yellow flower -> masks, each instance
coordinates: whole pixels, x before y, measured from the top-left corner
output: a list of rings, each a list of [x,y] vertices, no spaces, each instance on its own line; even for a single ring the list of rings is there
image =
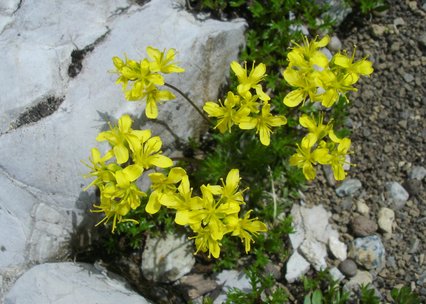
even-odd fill
[[[92,148],[91,152],[91,156],[89,159],[92,165],[84,163],[87,167],[91,169],[91,172],[85,175],[86,178],[91,176],[95,176],[97,178],[91,182],[88,186],[84,188],[84,192],[85,191],[92,186],[106,183],[115,180],[114,173],[117,170],[121,169],[121,167],[117,165],[113,164],[107,165],[106,162],[114,156],[112,150],[108,151],[102,158],[100,151],[96,148]]]
[[[330,131],[329,136],[331,140],[335,143],[334,148],[330,150],[330,158],[328,162],[331,166],[334,176],[335,180],[344,180],[347,174],[344,169],[344,165],[347,164],[346,157],[350,148],[351,144],[351,140],[348,138],[339,139],[335,134],[334,131]]]
[[[241,94],[240,95],[241,97],[240,102],[241,108],[248,108],[250,111],[250,113],[254,113],[255,114],[259,113],[259,108],[263,104],[257,101],[260,98],[256,95],[253,95],[249,92],[251,91],[248,91]]]
[[[239,82],[237,89],[238,93],[241,95],[248,91],[252,88],[256,90],[256,94],[258,95],[260,99],[267,102],[270,98],[267,94],[263,92],[262,86],[258,83],[265,78],[266,74],[266,64],[261,63],[255,67],[255,62],[253,62],[252,69],[247,76],[247,64],[245,61],[244,65],[244,69],[238,62],[234,61],[231,64],[231,68],[237,77]]]
[[[102,223],[106,223],[112,220],[112,233],[114,233],[117,223],[129,221],[132,222],[137,223],[137,221],[132,219],[122,219],[130,210],[132,203],[128,198],[123,200],[117,201],[115,195],[120,194],[116,192],[116,187],[111,183],[104,186],[99,187],[101,193],[100,198],[100,205],[93,205],[96,209],[90,211],[97,213],[104,213],[104,217],[101,221],[96,224],[96,227]],[[133,196],[130,199],[134,199],[134,195],[143,197],[144,193],[137,190],[132,191],[134,192],[129,195]]]
[[[179,167],[172,168],[167,176],[161,173],[153,173],[149,174],[149,179],[150,177],[152,183],[151,188],[153,191],[151,194],[145,209],[147,213],[154,214],[160,210],[163,200],[163,196],[172,193],[173,195],[176,190],[176,184],[180,181],[187,175],[184,169]]]
[[[283,116],[273,116],[270,112],[270,104],[264,103],[262,109],[261,114],[256,117],[247,117],[240,120],[239,127],[242,129],[251,129],[256,128],[256,133],[259,133],[260,140],[263,145],[268,146],[270,142],[271,127],[276,127],[281,126],[287,123],[287,119]]]
[[[225,202],[230,203],[230,202],[240,204],[244,204],[243,191],[237,191],[239,186],[240,177],[239,176],[239,170],[237,169],[233,169],[231,170],[230,170],[226,178],[226,182],[225,182],[221,179],[223,186],[221,187],[219,192],[222,197],[222,199],[225,199]]]
[[[133,121],[132,120],[129,115],[124,115],[119,118],[118,125],[113,127],[110,125],[111,130],[99,133],[96,139],[98,141],[108,141],[112,147],[113,154],[115,155],[118,164],[122,164],[128,161],[129,157],[129,149],[133,152],[140,150],[141,143],[151,134],[149,130],[142,131],[138,130],[133,130],[131,127]]]
[[[289,161],[290,165],[296,166],[303,169],[303,173],[307,180],[313,180],[316,175],[316,171],[314,165],[318,162],[322,164],[327,164],[329,161],[328,149],[324,148],[318,148],[312,151],[312,149],[316,142],[316,136],[310,133],[303,138],[301,143],[298,147],[296,153],[290,157]]]
[[[181,73],[185,71],[184,69],[174,64],[175,57],[175,53],[176,53],[175,49],[171,49],[167,51],[165,56],[165,50],[162,52],[155,48],[148,45],[146,51],[149,57],[153,60],[150,64],[150,70],[153,72],[160,72],[168,74],[169,73]]]
[[[290,63],[289,68],[293,67],[293,66],[297,67],[301,70],[306,71],[312,71],[315,67],[324,68],[328,65],[328,60],[324,53],[323,53],[317,49],[322,48],[328,44],[330,40],[329,36],[324,37],[319,41],[315,41],[318,39],[316,38],[311,41],[310,42],[305,35],[304,40],[302,45],[299,45],[293,42],[296,46],[289,52],[287,56]]]
[[[319,80],[324,91],[323,93],[318,95],[318,100],[321,101],[322,105],[327,108],[331,107],[334,103],[338,101],[340,95],[344,95],[349,91],[356,91],[356,88],[352,87],[352,83],[351,78],[348,74],[344,74],[340,73],[336,75],[336,74],[329,70],[322,72],[319,76]]]
[[[332,127],[332,126],[331,122],[324,126],[323,121],[324,115],[321,113],[318,118],[318,122],[312,114],[310,118],[308,115],[304,114],[299,118],[299,122],[301,126],[308,129],[310,134],[314,134],[315,136],[316,141],[318,141],[327,136]]]
[[[318,72],[309,73],[303,73],[300,71],[289,67],[283,71],[283,75],[284,79],[292,86],[296,88],[293,90],[284,97],[283,102],[286,106],[291,107],[295,107],[304,102],[309,97],[311,102],[316,101],[316,96],[318,88],[317,83]]]
[[[245,245],[245,250],[247,254],[250,250],[250,242],[254,242],[252,236],[256,236],[260,232],[267,232],[267,226],[256,218],[250,219],[250,215],[252,211],[252,209],[245,214],[244,218],[229,217],[229,223],[231,227],[232,231],[232,236],[239,236]]]
[[[196,252],[197,254],[199,251],[204,252],[208,251],[209,253],[209,257],[212,256],[215,258],[218,258],[220,254],[220,244],[218,240],[214,238],[213,237],[209,227],[203,227],[199,226],[199,229],[193,231],[196,232],[196,236],[192,237],[191,238],[191,239],[195,239],[195,244],[197,249]]]
[[[158,116],[158,109],[157,104],[158,102],[171,100],[176,98],[176,97],[172,92],[165,90],[159,90],[154,84],[150,84],[141,95],[141,98],[146,98],[146,105],[145,112],[146,116],[150,119],[156,119]]]
[[[354,58],[356,50],[355,49],[351,57],[349,57],[345,54],[337,53],[333,56],[332,61],[334,64],[345,69],[345,71],[349,76],[352,84],[358,81],[360,75],[368,76],[373,73],[374,69],[372,67],[372,62],[364,58],[358,61],[354,62]]]
[[[236,107],[238,107],[240,103],[240,99],[238,95],[234,95],[232,92],[228,92],[227,97],[222,105],[219,100],[219,104],[212,102],[206,102],[204,106],[203,105],[203,110],[207,113],[209,117],[215,117],[219,120],[215,128],[218,128],[221,133],[223,133],[226,131],[230,131],[234,124],[238,124],[241,119],[246,116],[250,114],[250,109],[245,107],[237,110]]]
[[[150,138],[143,143],[142,148],[135,152],[133,160],[136,165],[140,166],[145,169],[148,169],[154,166],[162,168],[172,167],[173,163],[171,159],[161,154],[162,152],[160,151],[162,144],[161,138],[159,136],[155,136]]]

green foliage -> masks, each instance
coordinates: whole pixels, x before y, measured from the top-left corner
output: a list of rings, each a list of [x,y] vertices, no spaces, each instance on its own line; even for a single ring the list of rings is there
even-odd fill
[[[355,8],[353,9],[359,10],[363,15],[368,14],[374,11],[383,11],[387,9],[388,9],[389,5],[386,1],[387,0],[350,0],[352,1],[348,1],[349,5],[353,7]]]
[[[250,281],[251,289],[249,292],[245,292],[237,288],[230,289],[227,293],[227,304],[254,304],[258,303],[273,304],[279,304],[287,302],[287,295],[284,290],[280,287],[275,287],[276,280],[272,276],[264,274],[262,268],[256,265],[252,265],[247,269],[246,274]]]
[[[303,281],[304,288],[307,293],[304,299],[304,304],[320,304],[324,303],[337,304],[345,304],[349,299],[349,293],[343,290],[338,281],[334,281],[328,271],[319,271],[315,277],[309,278],[304,278]]]
[[[413,292],[412,293],[411,288],[405,286],[399,289],[395,288],[391,291],[391,295],[393,299],[395,304],[419,304],[421,303],[417,295]]]
[[[360,288],[360,302],[363,304],[380,304],[380,298],[375,294],[375,290],[368,284],[369,285],[362,285]]]

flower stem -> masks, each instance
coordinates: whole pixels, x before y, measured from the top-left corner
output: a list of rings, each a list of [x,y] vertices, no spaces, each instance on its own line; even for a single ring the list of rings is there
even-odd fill
[[[176,91],[177,92],[188,101],[203,118],[204,120],[210,124],[210,120],[195,104],[188,96],[179,89],[176,87],[170,84],[166,83],[164,83],[164,85],[169,87]]]

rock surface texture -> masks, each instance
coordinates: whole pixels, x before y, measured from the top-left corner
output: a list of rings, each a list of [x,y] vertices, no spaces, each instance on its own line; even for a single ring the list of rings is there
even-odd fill
[[[17,280],[14,286],[7,294],[4,300],[4,304],[44,304],[48,303],[63,304],[72,304],[79,303],[84,304],[101,303],[108,304],[123,303],[146,304],[151,303],[138,294],[130,290],[123,279],[113,274],[99,270],[90,264],[78,263],[68,263],[47,263],[35,266],[29,270]]]
[[[204,101],[216,98],[220,87],[229,73],[229,63],[237,58],[239,49],[244,42],[245,21],[224,22],[207,20],[202,21],[184,10],[183,1],[163,0],[152,0],[141,7],[131,0],[83,1],[38,1],[23,1],[2,1],[0,5],[0,51],[4,60],[0,73],[0,202],[0,274],[3,279],[0,295],[8,289],[16,276],[31,264],[62,259],[68,256],[71,234],[80,229],[83,222],[92,227],[94,223],[86,219],[86,210],[93,202],[93,196],[82,191],[89,182],[82,177],[88,170],[80,161],[87,160],[91,148],[98,145],[95,141],[96,135],[105,127],[108,120],[116,121],[123,113],[130,113],[140,128],[151,128],[154,135],[160,135],[164,141],[163,150],[167,155],[175,151],[176,140],[185,141],[191,136],[197,136],[203,126],[201,117],[181,97],[160,106],[158,121],[149,123],[143,114],[144,104],[125,102],[120,86],[115,85],[115,75],[107,72],[113,68],[111,57],[116,56],[143,59],[148,44],[160,49],[175,48],[178,52],[176,59],[187,72],[166,78],[167,82],[174,84],[200,104]],[[98,146],[105,150],[106,146]]]

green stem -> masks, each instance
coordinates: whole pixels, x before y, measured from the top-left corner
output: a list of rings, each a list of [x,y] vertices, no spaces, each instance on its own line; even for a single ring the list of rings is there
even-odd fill
[[[188,96],[179,89],[171,84],[165,83],[164,85],[169,87],[176,91],[177,92],[189,102],[198,113],[202,116],[204,120],[210,124],[211,123],[209,118],[202,112]]]

